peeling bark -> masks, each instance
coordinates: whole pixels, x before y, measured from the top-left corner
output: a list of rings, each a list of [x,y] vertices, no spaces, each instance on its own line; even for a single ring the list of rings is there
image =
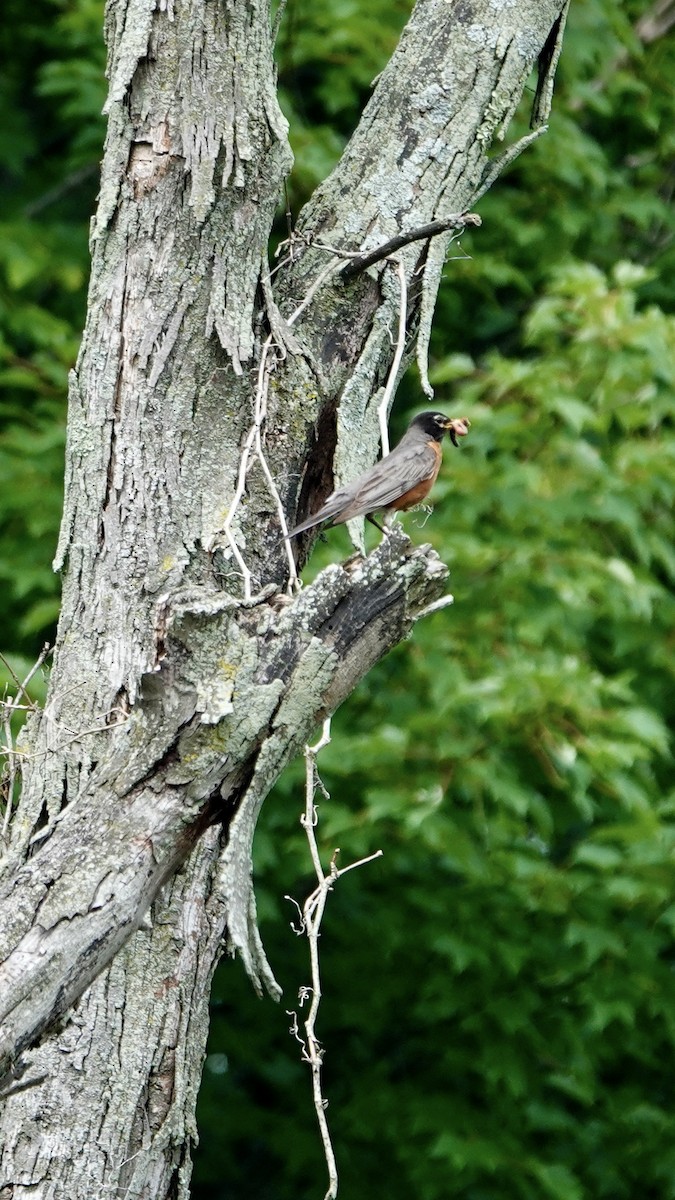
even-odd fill
[[[98,213],[94,222],[88,322],[70,391],[66,502],[57,560],[64,572],[63,605],[47,706],[26,731],[27,770],[0,876],[0,1071],[36,1085],[9,1094],[1,1120],[0,1197],[87,1197],[103,1189],[153,1198],[187,1195],[196,1096],[206,1036],[208,986],[224,941],[239,951],[256,984],[277,989],[257,936],[249,851],[260,806],[287,761],[444,588],[446,570],[428,546],[415,549],[399,531],[368,557],[330,568],[293,599],[285,595],[288,567],[268,483],[255,457],[231,529],[259,594],[246,603],[224,526],[236,491],[242,446],[251,423],[258,356],[270,328],[289,352],[276,358],[268,398],[264,452],[289,519],[312,512],[334,483],[372,463],[377,449],[377,404],[392,364],[399,299],[397,275],[383,262],[345,283],[334,270],[290,329],[286,322],[332,257],[325,247],[364,252],[407,230],[467,209],[525,143],[491,154],[492,143],[503,138],[532,67],[542,65],[536,120],[545,120],[566,5],[563,0],[420,0],[341,161],[301,215],[299,249],[269,285],[265,252],[281,183],[290,163],[285,123],[277,105],[268,12],[261,0],[155,5],[147,0],[109,0],[106,30],[109,49],[109,124]],[[425,342],[449,234],[399,250],[408,285],[406,361]]]

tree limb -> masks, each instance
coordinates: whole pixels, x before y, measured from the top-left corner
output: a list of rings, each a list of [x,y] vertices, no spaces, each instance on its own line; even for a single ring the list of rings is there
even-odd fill
[[[222,593],[193,593],[174,606],[167,633],[171,667],[145,680],[142,699],[135,712],[111,733],[111,745],[83,794],[60,814],[58,821],[18,876],[6,874],[0,886],[0,902],[8,915],[0,937],[0,1072],[4,1076],[16,1055],[58,1021],[138,925],[162,884],[189,853],[201,831],[217,820],[230,827],[225,866],[229,935],[259,986],[269,979],[252,934],[250,846],[260,806],[284,763],[303,745],[313,727],[340,704],[371,666],[409,632],[417,614],[440,596],[448,571],[428,545],[415,550],[401,529],[393,531],[369,557],[328,568],[290,604],[265,603],[242,614]],[[227,665],[212,659],[217,647],[229,646]],[[77,863],[77,892],[72,887],[72,863]],[[155,732],[139,742],[138,731],[144,727]],[[47,861],[51,884],[43,886]]]

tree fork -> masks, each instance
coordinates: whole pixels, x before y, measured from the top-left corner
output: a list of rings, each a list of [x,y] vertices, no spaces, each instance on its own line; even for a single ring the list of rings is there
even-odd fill
[[[70,393],[66,499],[58,560],[65,567],[62,612],[47,705],[25,736],[26,769],[0,885],[6,987],[0,987],[6,1064],[25,1046],[26,1078],[44,1081],[8,1096],[2,1117],[0,1195],[83,1198],[103,1188],[156,1197],[187,1195],[196,1095],[206,1035],[208,990],[226,927],[254,975],[273,986],[256,938],[248,849],[263,796],[316,723],[440,594],[445,571],[429,551],[392,538],[364,562],[337,567],[289,606],[246,606],[224,530],[254,409],[254,363],[269,326],[257,298],[266,292],[269,320],[278,326],[303,300],[326,264],[326,251],[310,245],[277,273],[272,297],[263,264],[278,194],[291,159],[276,98],[268,13],[263,3],[155,7],[140,0],[108,4],[109,126],[96,221],[87,326]],[[494,0],[464,6],[420,0],[340,163],[301,214],[299,229],[310,241],[366,253],[400,234],[470,208],[475,196],[512,153],[494,163],[489,147],[504,134],[529,75],[566,8],[562,0],[523,0],[495,11]],[[267,408],[265,452],[279,495],[288,514],[372,463],[377,453],[379,395],[391,369],[400,302],[396,280],[373,266],[346,288],[327,280],[294,325],[295,346],[277,366]],[[231,532],[251,572],[252,591],[283,591],[287,578],[275,506],[255,458]],[[407,321],[425,346],[449,233],[432,240],[419,277],[419,247],[405,246],[398,252],[408,287]],[[60,1015],[68,1020],[61,1032],[28,1049]],[[352,629],[342,658],[332,647]],[[141,925],[151,903],[151,928]]]

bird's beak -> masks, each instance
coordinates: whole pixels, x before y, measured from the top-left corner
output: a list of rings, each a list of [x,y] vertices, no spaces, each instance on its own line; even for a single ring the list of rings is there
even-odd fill
[[[446,429],[449,433],[450,438],[454,446],[458,447],[457,438],[467,436],[470,426],[470,422],[468,418],[458,418],[456,419],[448,419],[445,426]]]

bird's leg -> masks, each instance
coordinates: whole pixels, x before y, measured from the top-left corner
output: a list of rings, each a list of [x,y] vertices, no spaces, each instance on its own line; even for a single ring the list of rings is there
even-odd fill
[[[366,520],[376,527],[381,533],[388,536],[389,531],[386,527],[382,525],[370,514],[366,514]]]
[[[377,528],[384,535],[388,537],[392,531],[392,527],[395,523],[398,515],[396,510],[388,509],[385,513],[383,524],[381,524],[370,514],[366,516],[366,519]]]

